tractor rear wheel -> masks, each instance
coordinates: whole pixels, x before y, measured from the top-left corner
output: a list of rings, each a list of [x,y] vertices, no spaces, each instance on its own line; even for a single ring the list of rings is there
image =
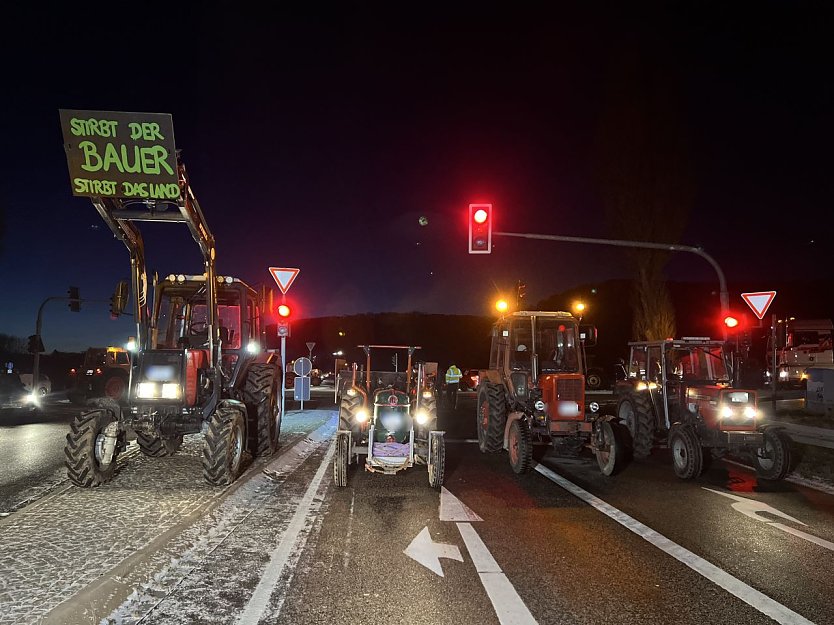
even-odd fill
[[[477,424],[479,447],[482,452],[497,452],[502,450],[503,446],[504,430],[506,422],[507,410],[506,401],[503,384],[494,384],[486,380],[479,385],[478,395]]]
[[[428,479],[430,487],[439,490],[443,483],[445,475],[445,442],[443,433],[439,432],[430,432],[429,437],[429,444],[427,465],[428,469]]]
[[[204,478],[212,485],[225,485],[230,484],[238,478],[242,470],[245,441],[245,426],[244,415],[237,407],[221,406],[216,409],[209,422],[208,429],[204,440],[202,461]]]
[[[106,438],[103,432],[107,426],[117,420],[116,413],[106,408],[101,408],[81,415],[75,418],[71,425],[71,432],[66,436],[65,457],[68,477],[75,485],[85,487],[95,487],[112,480],[120,445],[117,444],[109,463],[103,463]]]
[[[528,472],[532,465],[532,443],[530,431],[526,421],[519,419],[515,419],[510,426],[508,441],[508,447],[510,464],[513,470],[517,474],[523,474]]]
[[[339,419],[339,430],[359,431],[355,419],[356,414],[363,405],[363,398],[361,394],[357,394],[353,396],[345,393],[340,402]]]
[[[183,441],[183,437],[181,434],[169,437],[165,437],[141,432],[136,432],[138,446],[143,454],[150,457],[167,457],[173,455],[181,448]]]
[[[790,471],[791,463],[790,439],[783,431],[773,428],[769,428],[764,431],[763,447],[756,451],[755,457],[757,472],[762,478],[770,480],[783,480]]]
[[[673,467],[677,476],[682,479],[691,479],[700,476],[704,469],[703,456],[703,450],[697,435],[692,427],[677,424],[672,427],[669,439],[669,444],[672,452],[673,462]]]
[[[620,401],[617,414],[620,421],[626,426],[631,438],[632,454],[634,458],[641,459],[648,457],[652,451],[655,428],[652,410],[649,399],[643,393],[632,393],[630,396]]]
[[[627,455],[625,441],[625,436],[623,431],[626,427],[621,424],[608,420],[604,420],[599,424],[600,430],[601,446],[595,453],[599,468],[603,475],[608,476],[614,475],[620,471],[625,464]]]
[[[255,364],[250,367],[244,386],[244,400],[247,405],[252,407],[257,417],[257,443],[253,446],[258,456],[267,456],[273,454],[278,448],[282,417],[278,390],[280,379],[274,366],[267,364]]]
[[[349,460],[349,434],[342,432],[337,435],[334,459],[334,482],[337,487],[343,487],[347,486],[347,479]]]

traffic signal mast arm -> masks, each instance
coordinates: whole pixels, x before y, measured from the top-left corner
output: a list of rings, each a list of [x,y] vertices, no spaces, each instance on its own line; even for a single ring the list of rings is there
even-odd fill
[[[654,249],[675,252],[687,252],[695,254],[705,259],[713,267],[717,274],[720,287],[720,303],[722,316],[726,316],[729,311],[729,296],[724,273],[715,259],[699,247],[676,244],[625,240],[593,238],[558,235],[548,235],[529,233],[493,232],[492,236],[502,236],[531,239],[603,245],[633,248]]]

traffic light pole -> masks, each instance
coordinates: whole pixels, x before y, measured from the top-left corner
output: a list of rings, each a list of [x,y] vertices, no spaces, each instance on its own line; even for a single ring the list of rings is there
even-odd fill
[[[719,297],[722,317],[729,312],[729,295],[723,271],[715,259],[699,247],[674,244],[637,241],[581,237],[557,235],[547,235],[528,233],[492,232],[492,236],[500,236],[553,241],[602,245],[633,248],[652,249],[673,252],[686,252],[695,254],[703,258],[713,267],[718,277],[720,290]],[[727,332],[724,327],[725,340]]]

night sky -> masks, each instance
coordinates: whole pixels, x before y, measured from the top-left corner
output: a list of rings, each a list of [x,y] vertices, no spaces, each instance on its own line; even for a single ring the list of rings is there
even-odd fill
[[[765,289],[776,279],[830,279],[832,216],[832,19],[825,3],[792,2],[590,3],[513,6],[394,4],[396,11],[357,3],[309,14],[274,5],[268,10],[202,3],[191,8],[132,3],[134,14],[110,4],[37,9],[35,2],[7,13],[2,27],[3,123],[0,274],[0,332],[24,337],[33,333],[36,310],[42,299],[79,285],[82,297],[107,300],[117,280],[128,276],[128,256],[86,199],[71,196],[58,116],[58,108],[172,113],[177,143],[218,246],[218,270],[254,284],[270,281],[267,265],[301,267],[301,274],[290,292],[298,314],[308,317],[387,311],[486,314],[494,295],[523,279],[532,302],[577,285],[632,275],[625,255],[615,249],[497,239],[491,257],[466,254],[466,205],[474,200],[494,202],[498,230],[612,237],[596,182],[601,116],[620,104],[611,91],[623,58],[635,58],[654,90],[670,89],[687,143],[695,194],[682,244],[703,245],[722,265],[729,280]],[[132,331],[130,319],[110,320],[106,304],[88,304],[76,315],[59,302],[46,309],[43,337],[48,351],[123,342]],[[201,273],[200,253],[182,224],[142,224],[150,273]],[[714,280],[710,266],[695,257],[677,257],[666,268],[670,280]]]

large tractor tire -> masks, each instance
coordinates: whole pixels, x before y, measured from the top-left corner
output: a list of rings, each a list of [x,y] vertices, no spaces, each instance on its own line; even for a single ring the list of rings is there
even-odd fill
[[[677,476],[682,479],[692,479],[701,475],[704,469],[703,450],[698,437],[693,427],[677,424],[672,427],[669,439],[669,443],[672,453],[674,470]]]
[[[136,441],[141,451],[145,456],[154,457],[166,457],[174,455],[181,447],[183,442],[183,438],[182,434],[169,437],[161,436],[140,432],[136,432]]]
[[[783,431],[773,428],[769,428],[764,431],[764,439],[763,448],[756,451],[755,458],[757,472],[762,478],[770,480],[783,480],[791,470],[791,458],[790,439]]]
[[[443,484],[445,475],[445,442],[443,432],[430,432],[429,437],[428,462],[427,460],[429,487],[439,490]]]
[[[339,430],[350,430],[355,432],[359,431],[358,425],[355,420],[355,416],[359,409],[363,407],[363,399],[362,395],[358,394],[351,396],[345,393],[342,398],[340,403],[339,418]]]
[[[211,417],[204,440],[202,461],[204,478],[212,485],[229,485],[237,479],[242,471],[244,451],[246,439],[244,415],[237,407],[219,406]]]
[[[272,454],[278,449],[282,418],[278,388],[280,384],[280,377],[276,368],[268,364],[255,364],[250,367],[244,386],[244,401],[255,412],[257,423],[256,432],[257,442],[252,446],[256,451],[256,456],[267,456]]]
[[[111,480],[114,474],[120,445],[116,446],[111,460],[108,464],[103,464],[105,440],[104,430],[111,423],[117,420],[116,412],[106,408],[101,408],[83,414],[75,418],[71,425],[71,432],[66,436],[65,455],[68,479],[78,486],[87,487],[99,486]]]
[[[345,432],[337,434],[334,458],[334,482],[337,487],[343,487],[347,486],[349,459],[350,450],[349,447],[349,434]]]
[[[504,430],[507,416],[506,398],[502,384],[494,384],[486,380],[479,385],[478,395],[477,426],[479,447],[482,452],[497,452],[503,449]]]
[[[532,465],[532,443],[530,431],[526,421],[519,419],[515,419],[510,426],[508,441],[508,448],[510,464],[513,470],[517,474],[523,474],[528,472]]]
[[[104,379],[102,389],[103,397],[121,403],[127,399],[128,379],[126,375],[119,371],[111,373]]]
[[[599,423],[601,441],[602,445],[595,452],[596,457],[601,473],[606,476],[612,476],[619,472],[627,462],[627,451],[625,426],[619,423],[605,420]]]
[[[617,414],[618,418],[626,427],[631,437],[631,450],[634,458],[643,459],[650,455],[653,445],[655,429],[654,419],[650,402],[647,396],[641,393],[633,393],[619,402]]]

